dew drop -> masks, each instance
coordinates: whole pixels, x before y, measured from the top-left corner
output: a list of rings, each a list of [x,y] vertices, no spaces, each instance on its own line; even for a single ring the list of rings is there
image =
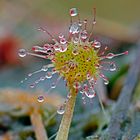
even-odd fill
[[[76,44],[79,42],[79,39],[76,37],[73,38],[73,43]]]
[[[59,51],[62,52],[68,51],[67,50],[67,45],[63,45],[61,46]]]
[[[30,88],[34,88],[35,86],[35,84],[31,84],[30,87]]]
[[[66,45],[67,41],[65,38],[61,38],[60,41],[60,43],[64,45],[65,43]]]
[[[113,53],[108,53],[106,57],[106,58],[111,59],[115,56],[114,55]]]
[[[84,93],[83,89],[80,89],[80,91],[79,91],[82,95]]]
[[[48,69],[48,65],[44,65],[41,70],[43,71],[47,71]]]
[[[93,43],[93,46],[96,48],[100,48],[101,47],[101,43],[100,42],[95,40]]]
[[[86,30],[85,30],[81,32],[81,39],[85,40],[86,38],[87,40],[88,35]]]
[[[39,95],[37,99],[37,101],[41,103],[42,102],[44,101],[44,96],[43,95]]]
[[[48,50],[50,48],[50,44],[44,44],[43,46],[44,50]]]
[[[79,22],[78,25],[81,26],[82,26],[82,22]]]
[[[111,63],[110,66],[110,71],[115,71],[116,70],[116,66],[115,63]]]
[[[64,114],[65,110],[65,106],[63,105],[61,106],[57,109],[57,113],[61,115]]]
[[[48,79],[52,78],[52,72],[47,72],[46,75],[47,80]]]
[[[75,22],[76,23],[74,23],[70,26],[69,31],[71,34],[79,33],[80,29],[80,28],[79,24]]]
[[[28,54],[27,53],[25,49],[20,49],[18,53],[18,54],[20,57],[24,57]]]
[[[39,80],[37,80],[36,79],[35,84],[37,84],[41,81]]]
[[[60,50],[60,47],[58,43],[57,43],[53,45],[54,50],[56,51]]]
[[[53,89],[56,88],[56,83],[54,81],[51,85],[52,90]]]
[[[46,78],[42,76],[41,78],[40,76],[40,81],[44,81],[45,79]]]
[[[60,40],[62,38],[64,38],[64,36],[65,35],[61,34],[59,36]]]
[[[29,73],[28,75],[29,77],[32,76],[32,73]]]
[[[78,12],[76,8],[71,8],[70,11],[70,16],[73,16],[71,17],[76,16],[78,15]]]
[[[91,98],[95,97],[96,94],[94,90],[92,89],[91,91],[91,89],[87,92],[85,92],[85,95],[89,98]]]
[[[104,84],[107,85],[109,84],[109,81],[104,79]]]

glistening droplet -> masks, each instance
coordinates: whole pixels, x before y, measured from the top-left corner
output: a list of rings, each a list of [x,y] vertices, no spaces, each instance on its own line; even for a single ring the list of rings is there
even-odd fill
[[[60,43],[64,45],[65,43],[66,45],[67,41],[65,38],[61,38],[60,41]]]
[[[62,45],[59,50],[60,52],[64,52],[67,51],[67,45],[65,44],[66,45]]]
[[[24,57],[28,54],[27,53],[25,49],[20,49],[18,53],[18,54],[20,57]]]
[[[57,113],[61,115],[64,114],[65,110],[65,106],[63,105],[59,107],[57,111]]]
[[[56,87],[56,83],[54,81],[51,85],[51,88],[55,88]]]
[[[108,53],[106,57],[106,58],[111,59],[115,56],[114,55],[113,53]]]
[[[81,39],[85,40],[86,38],[87,40],[88,35],[86,30],[85,30],[81,32]]]
[[[115,71],[116,70],[116,66],[115,63],[111,63],[110,66],[110,71]]]
[[[75,22],[76,23],[74,23],[70,26],[69,31],[71,34],[79,33],[80,29],[80,28],[79,24]]]
[[[93,44],[95,48],[100,48],[101,47],[101,43],[100,42],[95,40]]]
[[[86,91],[85,94],[88,98],[92,98],[95,97],[96,94],[95,91],[90,89],[87,93]]]
[[[41,102],[40,103],[44,101],[44,96],[43,95],[39,95],[37,99],[39,101],[37,102]]]
[[[30,88],[34,88],[35,86],[35,84],[31,84],[30,87]]]
[[[109,81],[104,79],[104,84],[107,85],[109,84]]]
[[[41,70],[43,71],[47,71],[48,69],[48,65],[44,65]]]
[[[74,16],[78,15],[78,12],[76,8],[71,8],[70,11],[70,16]]]
[[[52,78],[52,72],[47,72],[46,75],[47,80],[48,79]]]

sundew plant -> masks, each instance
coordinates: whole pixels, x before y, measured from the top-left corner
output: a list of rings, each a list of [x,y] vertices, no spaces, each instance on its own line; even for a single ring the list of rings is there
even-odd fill
[[[119,54],[109,53],[106,54],[108,47],[103,47],[100,41],[96,39],[92,39],[93,34],[93,30],[96,23],[95,14],[95,8],[94,10],[94,14],[92,22],[92,26],[90,32],[87,31],[87,20],[81,20],[78,12],[76,8],[71,8],[69,12],[71,19],[69,30],[69,35],[67,38],[62,34],[59,35],[59,40],[55,39],[53,35],[51,34],[45,29],[41,27],[39,30],[42,31],[50,36],[54,44],[47,43],[42,46],[33,46],[32,49],[35,53],[28,52],[24,49],[19,49],[19,56],[22,57],[29,55],[51,60],[51,64],[45,65],[39,70],[28,74],[28,78],[29,77],[35,74],[44,71],[46,76],[41,77],[29,86],[32,88],[36,86],[39,82],[44,80],[53,78],[53,75],[57,73],[58,77],[55,81],[51,83],[51,87],[48,89],[47,93],[56,87],[60,79],[64,79],[69,90],[69,93],[67,93],[67,97],[64,103],[60,106],[58,110],[57,109],[58,114],[64,114],[55,140],[66,140],[68,137],[69,128],[70,126],[76,99],[77,94],[82,94],[83,103],[85,103],[85,97],[92,99],[96,96],[95,86],[99,77],[103,79],[105,85],[109,84],[108,78],[101,72],[104,70],[112,72],[116,70],[116,65],[114,61],[111,61],[112,58],[119,56],[128,54],[128,50]],[[39,103],[45,101],[42,94],[38,98]],[[78,17],[75,20],[74,17]]]

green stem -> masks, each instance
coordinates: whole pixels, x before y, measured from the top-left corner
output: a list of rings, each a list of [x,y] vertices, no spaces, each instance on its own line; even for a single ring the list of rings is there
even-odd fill
[[[68,101],[65,108],[65,112],[61,121],[61,124],[60,124],[58,132],[55,140],[67,140],[68,138],[69,129],[71,124],[72,119],[75,105],[76,97],[77,95],[75,89],[73,89],[71,94],[71,97]]]

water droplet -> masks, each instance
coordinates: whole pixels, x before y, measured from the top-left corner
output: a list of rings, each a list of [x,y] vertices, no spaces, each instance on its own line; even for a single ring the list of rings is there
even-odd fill
[[[27,53],[25,49],[20,49],[18,53],[18,54],[20,57],[24,57],[28,54]]]
[[[39,101],[37,102],[41,102],[40,103],[44,101],[44,96],[43,95],[39,95],[37,99]]]
[[[39,80],[37,80],[36,79],[35,84],[37,84],[41,81]]]
[[[87,40],[88,35],[86,30],[85,30],[81,32],[81,39],[85,40],[86,38]]]
[[[48,69],[48,65],[44,65],[41,70],[43,71],[47,71]]]
[[[44,81],[45,79],[46,78],[42,76],[41,78],[40,76],[40,81]]]
[[[82,26],[82,22],[79,22],[78,25],[81,26]]]
[[[30,87],[30,88],[34,88],[35,86],[35,84],[31,84]]]
[[[80,29],[80,28],[79,24],[75,22],[75,23],[72,24],[69,29],[69,32],[73,34],[79,33]]]
[[[111,59],[115,56],[114,55],[113,53],[108,53],[106,57],[106,58]]]
[[[79,92],[82,94],[84,93],[84,90],[81,88]]]
[[[29,73],[28,75],[29,77],[32,76],[32,73]]]
[[[51,85],[51,88],[54,88],[52,89],[56,88],[56,83],[54,81]]]
[[[94,90],[92,89],[91,89],[87,92],[85,92],[85,94],[88,98],[92,98],[96,96],[96,94]]]
[[[63,45],[61,46],[59,51],[62,52],[68,51],[67,50],[67,45]]]
[[[50,48],[50,44],[44,44],[43,46],[44,50],[48,50]]]
[[[100,48],[101,47],[101,43],[100,42],[95,40],[93,43],[93,46],[96,48]]]
[[[57,113],[61,115],[64,114],[65,110],[65,106],[63,105],[59,107],[57,111]]]
[[[73,43],[76,44],[79,42],[79,39],[76,37],[73,38]]]
[[[47,80],[48,79],[52,78],[52,72],[47,72],[46,75]]]
[[[66,45],[67,41],[65,38],[61,38],[60,41],[60,43],[64,45],[65,43]]]
[[[111,63],[110,66],[110,71],[115,71],[116,70],[116,66],[115,63]]]
[[[109,81],[105,79],[104,80],[104,84],[107,85],[109,84]]]
[[[62,38],[64,38],[64,36],[65,35],[61,34],[59,36],[60,40]]]
[[[54,50],[56,51],[60,50],[60,48],[59,43],[55,43],[53,46]]]
[[[70,11],[70,16],[77,16],[78,14],[78,12],[76,8],[71,8]]]

